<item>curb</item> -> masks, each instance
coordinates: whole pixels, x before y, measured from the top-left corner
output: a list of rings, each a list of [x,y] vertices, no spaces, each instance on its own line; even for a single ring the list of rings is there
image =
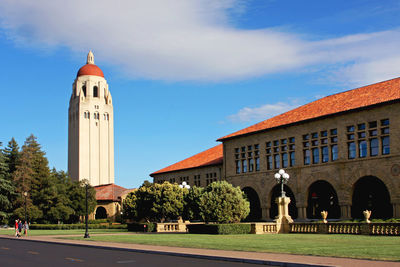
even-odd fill
[[[245,263],[263,265],[277,266],[286,267],[330,267],[333,265],[324,265],[308,264],[288,262],[278,261],[274,261],[260,260],[241,258],[237,258],[218,256],[202,255],[186,253],[159,251],[148,250],[129,248],[110,247],[106,246],[86,244],[66,243],[59,241],[32,240],[26,239],[17,239],[9,237],[0,237],[0,239],[18,240],[32,242],[37,242],[49,244],[56,244],[60,245],[81,247],[96,248],[111,250],[126,251],[151,254],[172,256],[181,257],[202,259],[224,261]]]

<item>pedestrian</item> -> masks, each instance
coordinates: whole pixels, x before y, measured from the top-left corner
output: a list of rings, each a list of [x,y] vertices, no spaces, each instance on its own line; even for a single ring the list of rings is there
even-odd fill
[[[25,237],[27,237],[29,228],[29,225],[26,220],[23,225],[24,233]]]
[[[15,237],[19,237],[18,230],[18,219],[16,219],[15,222]]]
[[[18,232],[19,238],[21,236],[22,228],[22,224],[21,220],[18,220],[18,230],[19,234]]]

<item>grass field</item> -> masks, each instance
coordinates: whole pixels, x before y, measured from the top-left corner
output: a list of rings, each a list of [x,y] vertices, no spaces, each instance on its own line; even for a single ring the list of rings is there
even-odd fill
[[[32,236],[49,235],[79,235],[81,234],[83,236],[85,232],[85,229],[74,229],[70,230],[29,230],[28,234]],[[90,229],[89,232],[95,234],[121,233],[125,233],[128,231],[125,229]],[[0,229],[0,235],[9,235],[13,236],[15,232],[14,233],[14,229]]]
[[[356,258],[385,260],[400,261],[400,237],[382,236],[337,235],[299,234],[258,235],[204,235],[182,234],[136,234],[138,235],[91,236],[90,240],[95,241],[104,241],[156,245],[186,247],[215,249],[247,251],[284,253],[307,255],[330,256]],[[84,239],[81,237],[69,237],[68,239]]]

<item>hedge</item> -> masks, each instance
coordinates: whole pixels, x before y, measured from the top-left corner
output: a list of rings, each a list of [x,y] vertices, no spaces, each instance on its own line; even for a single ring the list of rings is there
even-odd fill
[[[187,226],[189,233],[194,234],[225,234],[223,235],[232,234],[250,234],[251,230],[251,224],[237,223],[239,224],[197,224],[187,225]]]
[[[30,225],[30,229],[51,230],[59,230],[80,229],[85,229],[85,224],[80,223],[82,224],[32,224]],[[88,228],[91,229],[127,229],[127,225],[125,224],[116,225],[104,224],[88,224]]]
[[[128,231],[139,232],[155,232],[156,230],[156,223],[128,223],[127,226]]]

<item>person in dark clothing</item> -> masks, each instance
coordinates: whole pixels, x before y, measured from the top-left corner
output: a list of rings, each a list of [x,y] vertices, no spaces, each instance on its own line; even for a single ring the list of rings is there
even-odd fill
[[[21,236],[22,228],[22,223],[20,219],[18,222],[18,229],[19,235],[18,233],[19,237]]]

